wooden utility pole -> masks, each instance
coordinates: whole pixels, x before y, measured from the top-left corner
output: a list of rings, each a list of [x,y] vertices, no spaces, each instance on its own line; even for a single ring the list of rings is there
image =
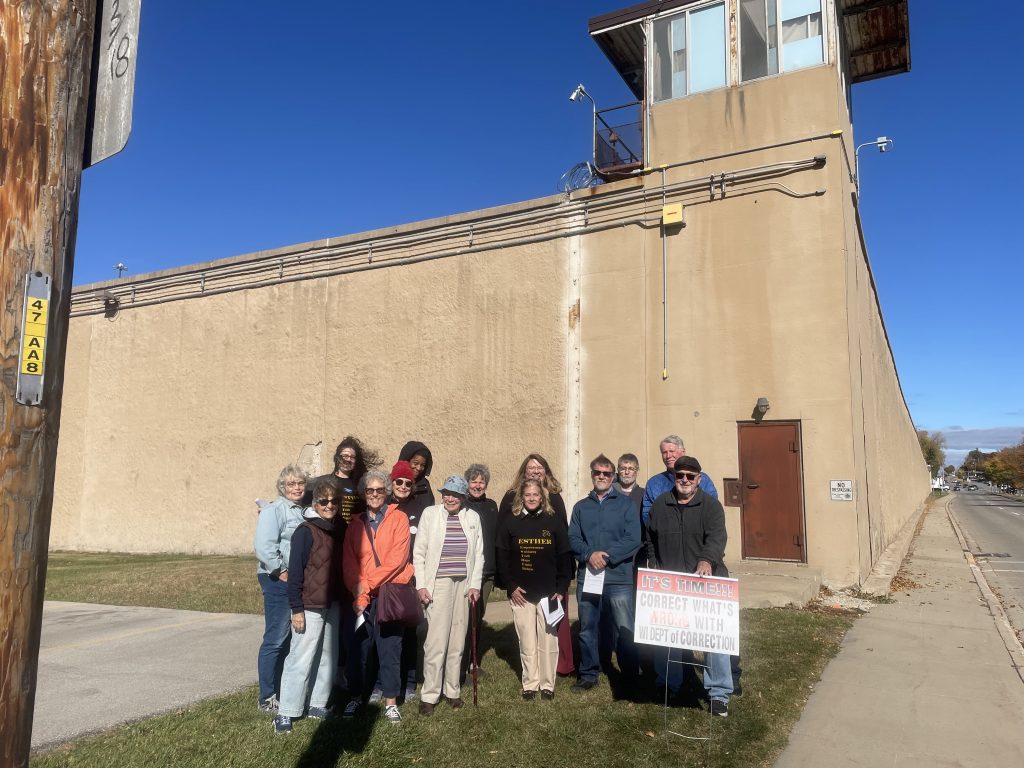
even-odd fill
[[[71,290],[80,183],[84,153],[96,0],[5,0],[0,6],[0,239],[0,523],[0,768],[28,765],[39,646]],[[18,403],[17,388],[26,327],[26,277],[30,272],[49,276],[50,294],[45,319],[33,338],[45,340],[45,369],[37,405]]]

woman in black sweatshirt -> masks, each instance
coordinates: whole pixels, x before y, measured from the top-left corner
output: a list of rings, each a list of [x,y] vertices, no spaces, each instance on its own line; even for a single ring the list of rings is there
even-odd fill
[[[529,479],[522,481],[515,495],[511,514],[502,521],[497,538],[498,571],[507,589],[512,606],[513,622],[519,639],[522,668],[523,700],[533,700],[539,691],[544,700],[553,700],[559,653],[557,622],[551,618],[550,612],[567,609],[565,599],[573,569],[571,551],[565,526],[560,524],[551,506],[542,482]]]

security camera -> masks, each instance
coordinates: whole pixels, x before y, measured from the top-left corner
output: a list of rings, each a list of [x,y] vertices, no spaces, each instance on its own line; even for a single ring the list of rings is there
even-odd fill
[[[119,303],[120,299],[115,293],[109,290],[103,290],[100,295],[100,297],[104,302],[105,304],[111,302],[115,303]]]

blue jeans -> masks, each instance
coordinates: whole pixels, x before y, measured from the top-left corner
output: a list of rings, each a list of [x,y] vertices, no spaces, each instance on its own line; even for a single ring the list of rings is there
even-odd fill
[[[259,696],[262,701],[279,692],[284,662],[288,652],[291,629],[291,614],[287,594],[287,583],[260,572],[258,579],[263,594],[264,604],[265,629],[262,643],[258,655],[258,664]]]
[[[709,698],[727,702],[733,690],[733,681],[730,655],[718,653],[704,653],[706,668],[703,669],[703,683]],[[664,689],[667,674],[668,687],[672,694],[678,693],[683,681],[683,666],[678,663],[667,663],[670,658],[674,662],[684,661],[694,663],[693,651],[658,646],[655,650],[657,686]]]
[[[384,698],[397,698],[401,692],[401,682],[400,667],[402,643],[405,627],[393,622],[379,624],[375,621],[376,605],[377,601],[375,597],[365,611],[366,621],[355,631],[354,644],[349,655],[349,661],[346,672],[348,679],[349,693],[358,700],[364,700],[368,692],[367,672],[372,651],[376,650],[378,665],[378,678]]]
[[[633,602],[633,588],[631,584],[613,585],[606,584],[602,595],[583,593],[582,578],[577,585],[577,597],[580,626],[580,654],[579,677],[580,681],[596,681],[600,670],[599,636],[602,613],[609,613],[613,626],[618,633],[621,653],[618,660],[620,669],[624,674],[635,676],[638,667],[636,649],[633,640],[634,619]]]
[[[308,609],[304,611],[306,629],[301,633],[292,632],[289,651],[282,675],[279,713],[291,717],[301,717],[306,713],[306,706],[324,708],[331,693],[337,665],[339,613],[338,605],[335,601],[329,609]],[[310,692],[310,681],[315,681]]]

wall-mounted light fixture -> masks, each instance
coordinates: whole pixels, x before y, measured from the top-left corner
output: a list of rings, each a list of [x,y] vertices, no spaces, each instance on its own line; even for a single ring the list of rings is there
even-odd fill
[[[584,98],[590,100],[592,105],[592,156],[591,160],[596,164],[596,132],[597,112],[596,103],[592,96],[587,92],[583,84],[580,82],[569,96],[569,100],[575,102],[580,102]]]
[[[120,304],[120,298],[111,291],[105,290],[100,293],[98,297],[102,300],[104,308],[104,316],[108,318],[113,318],[118,312]]]
[[[767,412],[770,408],[770,404],[767,397],[759,397],[757,400],[752,412],[751,417],[756,423],[760,423]]]
[[[893,139],[883,136],[879,136],[876,140],[858,145],[855,149],[855,159],[854,180],[856,192],[859,196],[859,184],[860,180],[859,171],[859,152],[863,147],[870,146],[877,146],[880,153],[884,153],[893,147]]]

